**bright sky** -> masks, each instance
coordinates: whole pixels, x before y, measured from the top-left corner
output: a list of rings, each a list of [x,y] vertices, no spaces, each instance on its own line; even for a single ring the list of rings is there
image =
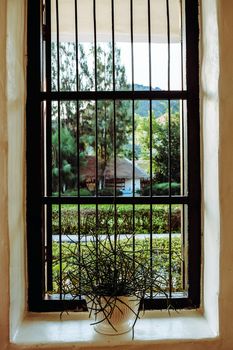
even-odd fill
[[[168,73],[168,46],[165,44],[151,44],[151,58],[152,80],[152,88],[158,87],[162,89],[167,89]],[[148,44],[144,43],[134,43],[134,79],[135,83],[140,84],[147,86],[149,85],[149,48]],[[170,49],[171,47],[171,72],[170,70],[171,78],[170,82],[172,90],[177,90],[181,89],[181,48],[180,44],[171,44]],[[121,59],[123,64],[126,68],[126,71],[128,82],[131,83],[132,76],[131,75],[131,50],[130,43],[118,43],[117,45],[121,50]]]

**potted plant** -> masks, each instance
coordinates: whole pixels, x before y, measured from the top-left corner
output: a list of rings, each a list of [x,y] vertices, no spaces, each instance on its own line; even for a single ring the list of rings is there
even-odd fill
[[[139,316],[140,307],[142,307],[144,298],[150,293],[163,293],[166,297],[166,288],[167,282],[164,277],[157,272],[152,260],[148,246],[144,240],[135,240],[132,235],[123,237],[108,233],[104,235],[99,235],[96,233],[90,236],[88,240],[78,244],[73,241],[72,248],[68,248],[69,252],[66,256],[66,261],[62,261],[65,267],[64,282],[64,290],[75,299],[81,296],[85,296],[90,315],[93,319],[93,324],[96,331],[105,334],[122,334],[130,330],[134,330],[134,326]]]

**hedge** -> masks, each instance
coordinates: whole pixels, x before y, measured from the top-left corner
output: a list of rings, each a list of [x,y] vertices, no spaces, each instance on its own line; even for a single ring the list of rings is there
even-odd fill
[[[78,234],[79,230],[81,235],[86,235],[95,234],[97,226],[98,225],[98,234],[115,233],[114,214],[114,210],[110,207],[101,205],[98,210],[98,221],[96,215],[96,209],[93,205],[89,207],[85,206],[80,208],[80,220],[79,222],[78,210],[74,207],[66,208],[66,206],[62,206],[61,213],[61,229],[59,229],[59,211],[57,206],[53,207],[52,216],[52,234],[65,234],[67,235]],[[132,206],[126,205],[117,206],[116,233],[131,234],[133,231],[137,234],[145,234],[150,233],[151,223],[149,206],[140,206],[135,209],[134,216]],[[161,205],[153,208],[152,221],[152,233],[165,233],[169,232],[169,207],[166,205]],[[181,220],[180,206],[172,206],[171,225],[171,232],[178,233],[180,232]]]

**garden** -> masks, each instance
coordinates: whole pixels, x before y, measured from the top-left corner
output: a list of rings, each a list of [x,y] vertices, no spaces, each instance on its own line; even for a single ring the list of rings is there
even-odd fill
[[[96,245],[96,251],[101,250],[102,244],[98,245],[98,243],[103,241],[110,237],[111,241],[117,240],[124,249],[127,254],[131,253],[136,255],[140,252],[140,259],[149,264],[153,264],[153,268],[160,274],[167,283],[166,291],[172,286],[172,292],[181,292],[183,289],[183,258],[181,228],[181,207],[178,205],[172,205],[170,211],[168,205],[155,205],[151,206],[147,205],[116,205],[116,209],[110,205],[98,205],[97,211],[95,205],[73,205],[62,205],[59,211],[59,206],[53,205],[52,216],[53,248],[53,289],[52,293],[61,293],[61,288],[64,295],[69,294],[71,281],[71,275],[77,275],[78,263],[79,258],[89,250],[91,246]],[[62,287],[60,282],[59,282],[62,273]]]

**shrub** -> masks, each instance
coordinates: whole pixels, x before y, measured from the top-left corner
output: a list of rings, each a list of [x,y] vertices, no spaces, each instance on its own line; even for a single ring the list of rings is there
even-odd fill
[[[103,189],[98,191],[98,194],[101,196],[114,196],[115,194],[115,190],[113,189],[105,188]],[[123,195],[122,194],[122,191],[118,189],[116,191],[116,195],[119,196]]]
[[[169,239],[164,237],[160,238],[154,238],[152,241],[152,255],[153,265],[157,273],[163,277],[163,279],[167,281],[167,285],[166,289],[169,290],[169,272],[170,268],[169,263]],[[181,243],[181,239],[175,236],[172,240],[171,260],[172,292],[182,291],[182,266]],[[84,255],[86,250],[85,246],[93,244],[94,243],[81,243],[79,250],[77,243],[69,242],[62,242],[62,248],[63,262],[62,267],[64,279],[67,274],[67,272],[75,270],[77,275],[77,262],[76,260],[80,251]],[[53,241],[53,289],[52,293],[59,293],[59,280],[60,276],[59,257],[59,243]],[[136,239],[136,251],[144,251],[143,261],[150,262],[150,243],[149,239]],[[122,247],[125,247],[126,251],[129,251],[129,247],[133,244],[131,240],[122,239]],[[65,279],[62,284],[65,289]]]
[[[154,183],[152,186],[152,195],[168,195],[169,193],[169,183],[167,182],[163,182],[165,183]],[[180,193],[180,184],[176,183],[177,182],[172,182],[171,185],[171,194],[174,195],[179,195]],[[151,188],[150,190],[150,185],[147,185],[140,191],[141,195],[145,196],[149,196],[150,194]]]
[[[60,233],[70,235],[79,233],[84,236],[96,233],[98,221],[98,232],[101,234],[112,233],[112,235],[115,231],[120,234],[131,234],[133,231],[133,224],[135,234],[146,234],[150,233],[151,229],[150,210],[149,206],[140,206],[133,211],[132,205],[123,205],[117,206],[116,219],[116,227],[115,227],[113,207],[107,206],[99,206],[98,213],[98,220],[96,217],[96,207],[91,205],[86,207],[81,206],[80,213],[80,221],[78,224],[78,208],[62,206],[61,215],[61,229],[59,229],[59,214],[58,207],[53,207],[52,222],[52,230],[53,234],[58,234]],[[166,205],[161,205],[159,206],[153,207],[152,218],[152,233],[165,233],[169,232],[169,207]],[[172,207],[171,228],[171,232],[180,232],[181,220],[180,207]]]

